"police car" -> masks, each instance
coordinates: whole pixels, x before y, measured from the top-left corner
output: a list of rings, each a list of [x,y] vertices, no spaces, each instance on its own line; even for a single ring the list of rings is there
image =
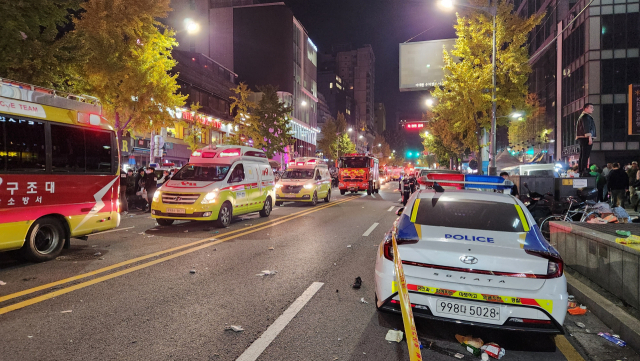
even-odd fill
[[[399,256],[402,261],[414,316],[473,325],[514,330],[562,333],[562,326],[567,310],[567,289],[561,256],[544,238],[527,208],[515,196],[489,191],[445,189],[437,185],[432,189],[422,190],[413,194],[405,208],[398,211],[399,217],[379,247],[375,270],[376,305],[379,310],[400,312],[397,281],[394,271],[392,236],[397,240]],[[470,187],[489,189],[507,189],[510,182],[498,177],[468,175],[461,182],[457,174],[450,182]]]

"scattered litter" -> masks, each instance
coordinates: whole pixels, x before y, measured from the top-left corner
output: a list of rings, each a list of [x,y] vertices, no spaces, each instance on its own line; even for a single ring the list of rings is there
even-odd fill
[[[154,235],[151,235],[147,236],[147,238],[151,238],[155,236]]]
[[[334,263],[334,266],[338,265],[336,264],[338,263]]]
[[[99,260],[104,260],[105,258],[104,257],[100,257]]]
[[[455,337],[457,341],[465,347],[467,351],[478,357],[481,353],[481,348],[485,343],[479,338],[474,338],[471,336],[463,336],[456,333]]]
[[[265,276],[274,275],[278,272],[276,271],[264,270],[259,274],[256,274],[256,276]]]
[[[616,238],[616,243],[623,244],[640,244],[640,237],[635,235],[632,235],[627,238]]]
[[[33,336],[29,335],[30,336],[26,336],[29,338],[33,338]]]
[[[600,332],[598,335],[615,344],[621,347],[622,347],[626,346],[626,342],[607,333]]]
[[[140,233],[137,234],[144,235],[145,235],[145,232],[142,232]]]
[[[149,229],[149,231],[157,231],[159,230],[155,228],[153,229]]]
[[[190,230],[185,230],[184,233],[188,233],[189,231]]]
[[[400,343],[403,339],[404,335],[402,331],[396,330],[388,330],[387,335],[386,333],[385,340],[387,341]]]
[[[191,275],[192,274],[195,274],[197,272],[195,271],[197,270],[193,269],[189,271]]]
[[[351,248],[352,246],[351,245],[347,245],[347,248]]]
[[[368,303],[364,298],[363,296],[360,300],[361,303],[368,304]]]
[[[621,236],[625,236],[627,237],[631,235],[631,232],[629,231],[620,230],[616,230],[616,234]]]
[[[466,356],[454,350],[450,349],[441,347],[436,345],[436,343],[432,341],[427,342],[421,341],[420,348],[423,349],[427,349],[441,354],[459,359],[462,359]]]
[[[3,286],[7,284],[6,282],[0,281],[0,286]]]
[[[231,326],[227,326],[226,325],[225,330],[231,330],[235,332],[240,332],[245,330],[240,326],[232,325]]]
[[[575,322],[576,326],[580,327],[581,328],[585,328],[585,324],[581,322]]]
[[[23,278],[22,281],[26,281],[25,282],[37,279],[37,277],[26,277],[28,278]]]
[[[482,353],[481,358],[482,361],[489,361],[489,355],[486,353]]]
[[[102,255],[101,252],[98,252],[93,255],[95,256],[101,256]]]
[[[64,310],[66,311],[61,311],[61,313],[70,313],[73,311],[71,310]]]
[[[66,256],[60,256],[55,259],[57,260],[62,260],[66,258]]]
[[[360,289],[362,284],[362,280],[361,277],[356,277],[355,282],[352,286],[355,289]]]
[[[577,307],[569,309],[568,308],[568,312],[572,315],[583,315],[587,313],[587,310],[585,306],[579,306],[581,307]]]
[[[268,250],[274,250],[274,247],[269,247]]]
[[[505,350],[498,345],[498,344],[491,342],[482,346],[481,349],[483,351],[487,354],[493,358],[498,359],[499,359],[505,355]]]
[[[93,245],[90,247],[95,248],[97,247],[97,245]]]

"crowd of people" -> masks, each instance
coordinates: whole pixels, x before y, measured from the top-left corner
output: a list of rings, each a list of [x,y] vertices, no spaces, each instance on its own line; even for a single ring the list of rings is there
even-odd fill
[[[158,187],[170,180],[177,171],[176,169],[168,170],[164,170],[160,176],[156,176],[154,167],[149,167],[145,168],[143,167],[138,169],[135,175],[133,169],[128,169],[126,173],[121,172],[120,192],[121,206],[121,212],[125,213],[130,210],[139,210],[147,213],[151,213],[151,205],[153,196]]]
[[[598,202],[605,201],[609,202],[611,205],[625,207],[626,203],[637,212],[640,199],[638,192],[640,192],[640,170],[636,161],[623,167],[620,163],[609,163],[601,167],[601,168],[594,164],[590,166],[589,176],[596,177],[596,185],[598,192]]]

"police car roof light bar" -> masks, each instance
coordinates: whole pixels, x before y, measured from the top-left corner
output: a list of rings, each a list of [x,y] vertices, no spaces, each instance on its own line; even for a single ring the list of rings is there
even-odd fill
[[[467,185],[473,186],[468,188],[492,189],[501,190],[513,187],[513,182],[506,180],[501,177],[497,176],[471,175],[464,175],[463,180],[459,180],[460,175],[456,174],[431,173],[426,175],[428,181],[446,181],[447,183]]]

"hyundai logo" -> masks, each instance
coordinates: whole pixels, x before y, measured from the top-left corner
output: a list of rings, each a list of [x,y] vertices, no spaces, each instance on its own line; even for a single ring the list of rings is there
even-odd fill
[[[460,259],[460,261],[466,264],[476,264],[478,261],[479,260],[475,257],[471,256],[461,256]]]

